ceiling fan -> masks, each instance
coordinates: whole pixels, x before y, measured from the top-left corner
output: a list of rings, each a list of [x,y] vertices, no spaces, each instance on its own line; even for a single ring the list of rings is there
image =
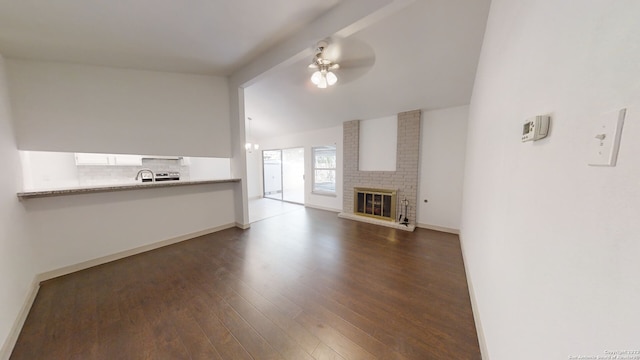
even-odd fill
[[[331,42],[328,40],[323,40],[317,43],[315,50],[315,54],[308,68],[314,71],[310,79],[314,86],[321,89],[327,88],[336,84],[340,74],[340,83],[346,83],[358,78],[368,72],[375,62],[375,55],[371,47],[356,38],[334,38]],[[340,70],[337,75],[334,71]]]
[[[317,46],[315,55],[311,63],[308,67],[316,70],[311,77],[311,82],[319,88],[326,88],[333,85],[337,82],[338,78],[332,71],[340,68],[339,64],[325,58],[323,53],[328,44],[326,41],[320,41]]]

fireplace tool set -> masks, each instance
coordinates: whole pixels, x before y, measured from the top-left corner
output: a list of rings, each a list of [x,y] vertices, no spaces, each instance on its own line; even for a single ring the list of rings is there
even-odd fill
[[[401,202],[401,206],[404,206],[404,215],[402,214],[400,214],[398,221],[400,221],[400,224],[404,225],[408,227],[409,222],[408,215],[408,210],[409,202],[405,197]]]

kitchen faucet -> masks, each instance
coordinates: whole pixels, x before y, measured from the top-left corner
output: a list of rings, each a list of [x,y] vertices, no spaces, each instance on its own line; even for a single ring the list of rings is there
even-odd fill
[[[142,168],[144,169],[139,170],[135,178],[135,180],[137,180],[143,176],[140,174],[147,172],[151,174],[151,178],[153,183],[155,180],[155,176],[153,172],[151,170],[147,168]]]

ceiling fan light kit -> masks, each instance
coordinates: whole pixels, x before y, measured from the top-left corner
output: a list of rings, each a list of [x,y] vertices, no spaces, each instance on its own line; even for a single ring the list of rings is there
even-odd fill
[[[311,75],[311,82],[319,88],[324,89],[337,83],[338,77],[331,71],[339,68],[339,64],[333,62],[323,57],[323,52],[327,45],[327,41],[320,41],[317,46],[316,54],[309,67],[309,68],[317,70]]]

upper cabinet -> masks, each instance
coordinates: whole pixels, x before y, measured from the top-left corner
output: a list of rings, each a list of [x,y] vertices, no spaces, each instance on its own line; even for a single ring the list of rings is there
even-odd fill
[[[142,156],[140,155],[107,154],[91,153],[75,153],[75,157],[76,165],[92,165],[115,166],[138,166],[142,165]]]
[[[107,154],[82,153],[75,153],[75,157],[76,165],[109,165],[109,158]]]
[[[140,155],[113,155],[113,157],[110,157],[110,160],[113,159],[113,164],[110,165],[129,166],[138,166],[142,165],[142,156]]]

